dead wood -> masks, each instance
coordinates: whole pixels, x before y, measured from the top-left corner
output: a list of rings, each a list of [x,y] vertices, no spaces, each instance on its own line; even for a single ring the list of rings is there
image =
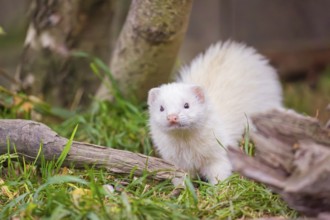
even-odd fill
[[[134,170],[134,175],[140,176],[147,172],[155,179],[160,180],[176,178],[180,180],[185,176],[184,172],[173,165],[161,159],[127,151],[114,149],[80,142],[73,142],[70,150],[64,162],[65,166],[73,165],[77,168],[84,168],[87,166],[94,166],[98,168],[104,168],[113,173],[128,174]],[[24,158],[29,161],[34,161],[41,146],[44,157],[47,160],[57,159],[60,155],[64,147],[68,143],[68,139],[60,136],[44,124],[28,120],[0,120],[0,154],[6,154],[8,151],[8,142],[10,145],[10,152],[14,152],[14,146],[19,156]]]
[[[281,195],[286,202],[293,208],[300,212],[310,216],[324,215],[325,213],[330,212],[330,130],[322,126],[317,119],[300,115],[292,111],[273,111],[266,113],[257,115],[251,119],[256,127],[256,131],[250,134],[256,146],[256,152],[255,157],[250,157],[235,148],[229,148],[229,155],[233,164],[234,170],[248,177],[265,184]]]

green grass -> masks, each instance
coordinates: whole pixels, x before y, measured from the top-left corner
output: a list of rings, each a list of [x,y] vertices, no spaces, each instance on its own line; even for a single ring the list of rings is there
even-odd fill
[[[153,151],[147,128],[147,114],[144,110],[144,106],[135,106],[128,102],[124,105],[123,103],[120,104],[116,102],[112,104],[108,102],[98,102],[94,105],[94,109],[88,113],[77,115],[70,118],[59,126],[54,126],[54,129],[64,136],[68,137],[75,125],[79,124],[79,128],[77,132],[77,137],[75,140],[83,141],[95,144],[127,150],[134,152],[140,152],[151,156]]]
[[[0,219],[16,218],[23,219],[166,219],[251,219],[260,217],[281,216],[292,218],[296,217],[297,213],[288,208],[278,195],[274,194],[264,186],[255,182],[243,178],[236,174],[215,186],[199,180],[187,180],[185,189],[178,190],[174,188],[170,181],[159,182],[148,178],[148,176],[136,177],[132,175],[115,175],[104,170],[87,167],[83,170],[77,170],[72,167],[60,167],[70,147],[69,142],[58,161],[46,161],[40,154],[41,164],[37,166],[36,161],[27,163],[23,160],[17,161],[17,154],[0,155]],[[149,155],[154,155],[148,131],[146,105],[125,101],[115,89],[115,99],[113,103],[102,101],[95,101],[95,105],[88,112],[71,114],[64,110],[51,108],[45,105],[37,110],[43,114],[48,113],[63,115],[68,118],[60,124],[46,123],[61,135],[73,140],[77,140],[142,153]],[[317,94],[322,94],[313,100],[313,93],[302,86],[286,86],[286,104],[303,112],[311,112],[314,108],[304,102],[298,101],[298,94],[302,92],[308,94],[304,99],[312,101],[328,99],[330,81],[326,73]],[[17,117],[30,118],[29,112],[21,114],[20,105],[12,108],[0,108],[0,118],[13,118]],[[252,156],[254,147],[250,141],[248,131],[242,141],[242,150]],[[95,60],[91,67],[101,77],[102,72],[110,74],[104,65]],[[7,102],[12,102],[6,95]],[[246,131],[250,130],[247,124]]]
[[[245,217],[252,218],[277,215],[293,217],[295,213],[287,208],[279,198],[264,187],[235,175],[216,186],[210,186],[206,183],[198,181],[194,182],[196,187],[183,190],[178,196],[173,196],[173,186],[169,181],[159,182],[148,181],[145,176],[137,178],[115,177],[101,170],[88,169],[81,171],[63,169],[58,173],[49,174],[41,178],[39,174],[40,170],[46,167],[39,167],[29,166],[25,172],[30,172],[26,176],[16,163],[8,168],[2,168],[3,183],[0,189],[7,188],[7,193],[2,193],[0,197],[0,219],[6,219],[10,217],[19,217],[23,219],[36,219],[40,218],[57,219],[61,217],[68,219],[189,219],[208,218],[233,219]],[[114,191],[106,190],[113,187]]]
[[[284,101],[286,106],[294,109],[301,113],[309,115],[318,117],[322,122],[326,122],[330,117],[330,112],[326,108],[329,103],[330,105],[330,66],[322,75],[318,81],[317,88],[312,88],[304,82],[292,83],[288,83],[284,85]]]
[[[81,170],[76,170],[72,167],[58,169],[65,155],[57,161],[42,161],[40,166],[23,161],[15,162],[16,154],[9,154],[0,156],[0,188],[2,192],[0,196],[0,219],[6,219],[10,217],[17,217],[23,219],[158,219],[224,219],[255,218],[265,216],[278,216],[293,217],[297,214],[288,208],[283,201],[264,186],[235,175],[215,186],[211,186],[207,183],[198,180],[191,182],[187,180],[187,187],[177,194],[170,181],[159,182],[148,179],[147,176],[137,177],[129,175],[114,175],[103,170],[98,170],[91,167]],[[153,154],[147,128],[147,115],[144,105],[133,105],[129,103],[118,103],[98,102],[93,111],[83,114],[79,114],[69,119],[60,125],[52,125],[62,135],[79,140],[87,141],[91,143],[100,144],[147,154]],[[9,117],[14,115],[7,111]],[[75,130],[77,123],[80,127]],[[249,145],[245,145],[246,150]]]

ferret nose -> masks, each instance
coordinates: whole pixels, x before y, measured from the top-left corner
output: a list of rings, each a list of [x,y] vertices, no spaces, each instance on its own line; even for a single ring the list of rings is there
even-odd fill
[[[178,115],[175,114],[171,114],[167,116],[167,120],[171,123],[177,123],[178,121]]]

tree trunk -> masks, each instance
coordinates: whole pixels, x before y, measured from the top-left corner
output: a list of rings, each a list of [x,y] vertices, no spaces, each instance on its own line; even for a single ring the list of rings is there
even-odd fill
[[[257,131],[250,133],[256,147],[256,153],[254,158],[246,155],[235,148],[229,148],[229,155],[235,170],[243,175],[270,186],[275,192],[279,193],[290,206],[300,212],[312,216],[325,215],[330,212],[330,130],[321,126],[317,119],[300,115],[292,111],[274,111],[257,115],[252,119]]]
[[[63,165],[68,166],[72,164],[77,168],[84,169],[86,165],[93,166],[97,168],[104,168],[113,173],[130,174],[134,169],[134,175],[140,176],[146,173],[152,174],[151,177],[158,180],[173,179],[181,183],[186,175],[182,170],[178,169],[173,165],[161,159],[127,151],[120,150],[79,142],[73,142],[70,150],[63,164]],[[57,160],[66,144],[68,143],[68,139],[61,137],[44,124],[26,120],[0,120],[0,154],[6,154],[8,151],[8,143],[10,143],[10,153],[17,152],[20,157],[24,157],[26,161],[34,161],[37,156],[41,145],[42,147],[42,152],[46,160]],[[38,162],[40,162],[40,156]]]
[[[90,100],[90,95],[94,93],[99,86],[100,81],[92,72],[89,66],[89,62],[83,58],[72,55],[72,51],[83,51],[100,58],[105,61],[109,59],[111,50],[110,45],[110,30],[113,14],[113,1],[105,0],[73,0],[69,1],[39,0],[33,0],[31,4],[31,21],[28,29],[21,61],[16,76],[22,83],[22,87],[26,92],[36,95],[43,95],[46,101],[52,104],[67,107],[74,107],[80,104],[87,104]]]
[[[145,99],[149,89],[162,83],[167,82],[174,66],[179,49],[187,28],[188,22],[193,0],[133,0],[130,9],[129,13],[113,53],[110,64],[110,68],[121,92],[127,97],[134,96],[141,100]],[[104,99],[111,99],[111,95],[103,84],[97,93],[97,97]]]

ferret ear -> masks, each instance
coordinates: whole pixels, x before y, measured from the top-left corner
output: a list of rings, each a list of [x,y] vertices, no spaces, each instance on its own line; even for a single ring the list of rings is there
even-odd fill
[[[202,88],[203,87],[197,86],[193,86],[192,88],[193,92],[197,98],[201,103],[204,103],[205,102],[205,98],[204,91]]]
[[[159,94],[160,90],[159,88],[153,88],[149,90],[148,95],[148,104],[149,106],[153,104],[153,103],[156,99]]]

